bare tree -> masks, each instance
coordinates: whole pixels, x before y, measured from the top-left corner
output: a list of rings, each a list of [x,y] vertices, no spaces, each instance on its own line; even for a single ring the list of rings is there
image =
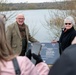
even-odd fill
[[[5,26],[7,30],[7,25],[12,18],[16,16],[16,12],[14,11],[13,13],[11,9],[8,10],[10,11],[5,11],[9,9],[8,8],[7,4],[6,4],[8,0],[0,0],[0,15],[5,16],[6,16],[6,21],[5,19],[6,23],[6,26]]]
[[[53,12],[51,11],[49,13],[51,17],[51,18],[48,24],[48,22],[47,20],[45,20],[47,24],[44,27],[46,26],[48,30],[50,30],[50,32],[52,32],[52,34],[51,33],[48,34],[51,35],[50,38],[52,38],[52,39],[58,39],[61,33],[61,30],[62,30],[63,26],[64,23],[63,23],[64,18],[69,15],[73,16],[76,22],[76,17],[75,16],[76,16],[76,10],[75,9],[76,9],[76,5],[75,5],[76,4],[76,1],[73,1],[72,0],[70,1],[70,0],[67,1],[64,1],[65,4],[64,4],[64,6],[62,7],[62,6],[60,6],[62,8],[62,10],[57,9],[54,11]],[[70,9],[69,10],[67,9],[66,10],[63,10],[63,9],[65,9],[65,7]],[[55,0],[56,1],[56,0]],[[58,2],[57,2],[58,3]],[[69,3],[70,3],[70,4]],[[69,5],[68,4],[69,4]],[[52,15],[51,14],[52,14]],[[53,34],[53,35],[52,35]]]

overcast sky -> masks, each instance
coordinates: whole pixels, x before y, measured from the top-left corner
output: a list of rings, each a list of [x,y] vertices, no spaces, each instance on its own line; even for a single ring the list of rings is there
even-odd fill
[[[34,3],[44,2],[48,2],[59,1],[64,1],[62,0],[8,0],[9,3],[22,3],[20,2],[25,3],[23,2]]]

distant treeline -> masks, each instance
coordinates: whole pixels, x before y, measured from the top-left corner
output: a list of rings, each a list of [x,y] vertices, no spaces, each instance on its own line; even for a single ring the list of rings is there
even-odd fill
[[[0,10],[5,10],[3,11],[8,10],[20,10],[33,9],[60,9],[64,10],[69,9],[76,9],[76,1],[65,1],[61,2],[51,2],[37,3],[10,3],[8,4],[4,3],[0,3]]]

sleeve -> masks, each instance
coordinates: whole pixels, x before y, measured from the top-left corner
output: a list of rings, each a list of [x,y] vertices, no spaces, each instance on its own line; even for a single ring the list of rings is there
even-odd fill
[[[72,42],[71,44],[76,44],[76,37],[75,37]]]
[[[76,36],[76,32],[74,32],[71,37],[71,41],[72,39],[71,43],[71,45],[73,41],[74,43]]]
[[[28,37],[29,41],[33,43],[34,42],[39,42],[39,41],[32,37],[30,33],[29,34],[29,29],[27,25],[28,35]]]
[[[36,67],[27,57],[23,58],[25,59],[21,67],[24,67],[21,69],[22,73],[21,75],[48,75],[48,71],[47,70],[49,69],[45,67],[45,64],[37,65]],[[47,74],[46,72],[47,71]]]
[[[37,40],[30,35],[30,32],[29,35],[29,41],[34,42],[39,42]]]
[[[59,40],[56,42],[59,43]]]
[[[27,57],[23,56],[25,57],[20,58],[18,62],[19,62],[19,64],[21,71],[21,75],[39,75],[36,69],[35,70],[35,66]],[[21,63],[20,64],[20,62],[21,62]]]
[[[72,40],[71,44],[76,44],[75,41],[76,43],[76,30],[72,35],[72,37],[71,35]]]
[[[37,64],[35,68],[37,69],[40,74],[41,75],[48,75],[49,69],[48,65],[46,63],[42,62],[38,64]]]
[[[6,38],[10,46],[11,46],[11,42],[12,38],[11,40],[12,36],[12,31],[10,26],[8,26],[7,29],[6,34]]]

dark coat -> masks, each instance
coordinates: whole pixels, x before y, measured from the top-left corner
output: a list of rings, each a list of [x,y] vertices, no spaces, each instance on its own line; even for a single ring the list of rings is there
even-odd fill
[[[72,28],[68,30],[65,32],[63,31],[65,30],[63,30],[59,40],[59,51],[61,55],[64,50],[66,48],[71,45],[71,44],[73,40],[76,35],[76,32],[73,26]]]
[[[66,48],[65,50],[59,59],[58,59],[50,70],[49,74],[47,75],[76,75],[76,44],[75,44],[73,45],[72,45]]]

